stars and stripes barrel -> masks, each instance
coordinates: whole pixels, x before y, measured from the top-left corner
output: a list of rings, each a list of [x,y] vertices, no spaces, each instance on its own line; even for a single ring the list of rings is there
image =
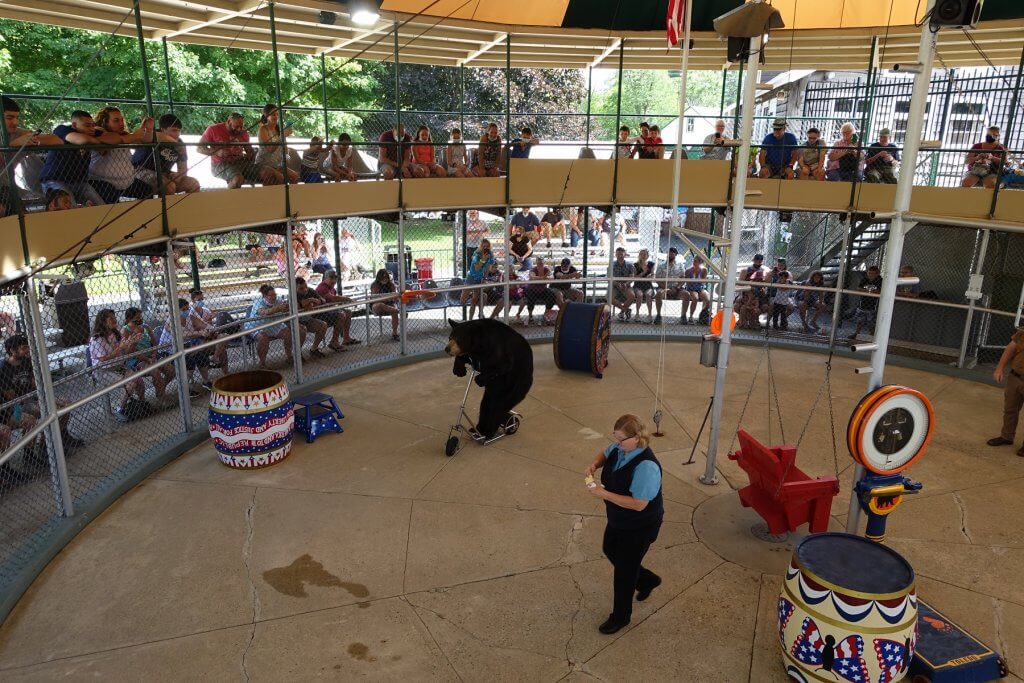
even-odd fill
[[[560,369],[592,372],[597,378],[601,378],[608,362],[608,353],[610,341],[610,313],[607,305],[570,302],[561,308],[556,321],[553,345],[555,365]]]
[[[913,568],[903,557],[890,548],[861,537],[842,533],[822,533],[807,536],[796,547],[785,578],[778,605],[778,635],[783,654],[783,663],[791,679],[798,681],[848,681],[852,683],[887,683],[903,680],[907,675],[917,640],[918,607]]]
[[[220,378],[214,383],[209,406],[209,431],[220,461],[227,466],[239,469],[253,469],[270,466],[284,459],[290,453],[294,428],[293,406],[286,381],[279,373],[264,370],[234,373]]]

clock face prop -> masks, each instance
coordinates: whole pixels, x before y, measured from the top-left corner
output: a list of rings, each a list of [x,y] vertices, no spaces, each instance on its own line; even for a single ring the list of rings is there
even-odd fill
[[[928,399],[918,391],[900,386],[891,385],[882,387],[865,396],[859,403],[851,416],[847,431],[847,444],[853,458],[871,472],[884,475],[899,473],[906,469],[924,453],[932,435],[934,424],[934,412]]]

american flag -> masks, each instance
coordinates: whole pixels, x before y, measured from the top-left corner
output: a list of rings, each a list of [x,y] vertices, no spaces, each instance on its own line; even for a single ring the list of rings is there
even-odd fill
[[[684,31],[684,16],[686,0],[669,0],[668,8],[666,17],[667,37],[669,47],[673,47],[679,44],[683,37]]]

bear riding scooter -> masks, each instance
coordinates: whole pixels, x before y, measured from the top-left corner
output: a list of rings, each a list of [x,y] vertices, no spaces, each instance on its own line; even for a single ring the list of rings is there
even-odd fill
[[[465,434],[481,445],[488,445],[506,436],[514,434],[519,429],[523,416],[511,410],[505,423],[499,427],[498,432],[490,438],[486,438],[477,431],[473,422],[466,412],[466,406],[471,388],[478,373],[471,369],[468,375],[468,381],[456,424],[451,426],[444,453],[449,457],[453,456],[462,449],[462,445],[459,435]]]

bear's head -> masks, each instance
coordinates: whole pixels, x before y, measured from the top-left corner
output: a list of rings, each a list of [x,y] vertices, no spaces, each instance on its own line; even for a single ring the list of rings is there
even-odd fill
[[[458,323],[450,319],[451,331],[448,343],[445,347],[445,351],[448,355],[453,357],[465,355],[471,352],[474,345],[474,341],[466,325],[462,323]]]

